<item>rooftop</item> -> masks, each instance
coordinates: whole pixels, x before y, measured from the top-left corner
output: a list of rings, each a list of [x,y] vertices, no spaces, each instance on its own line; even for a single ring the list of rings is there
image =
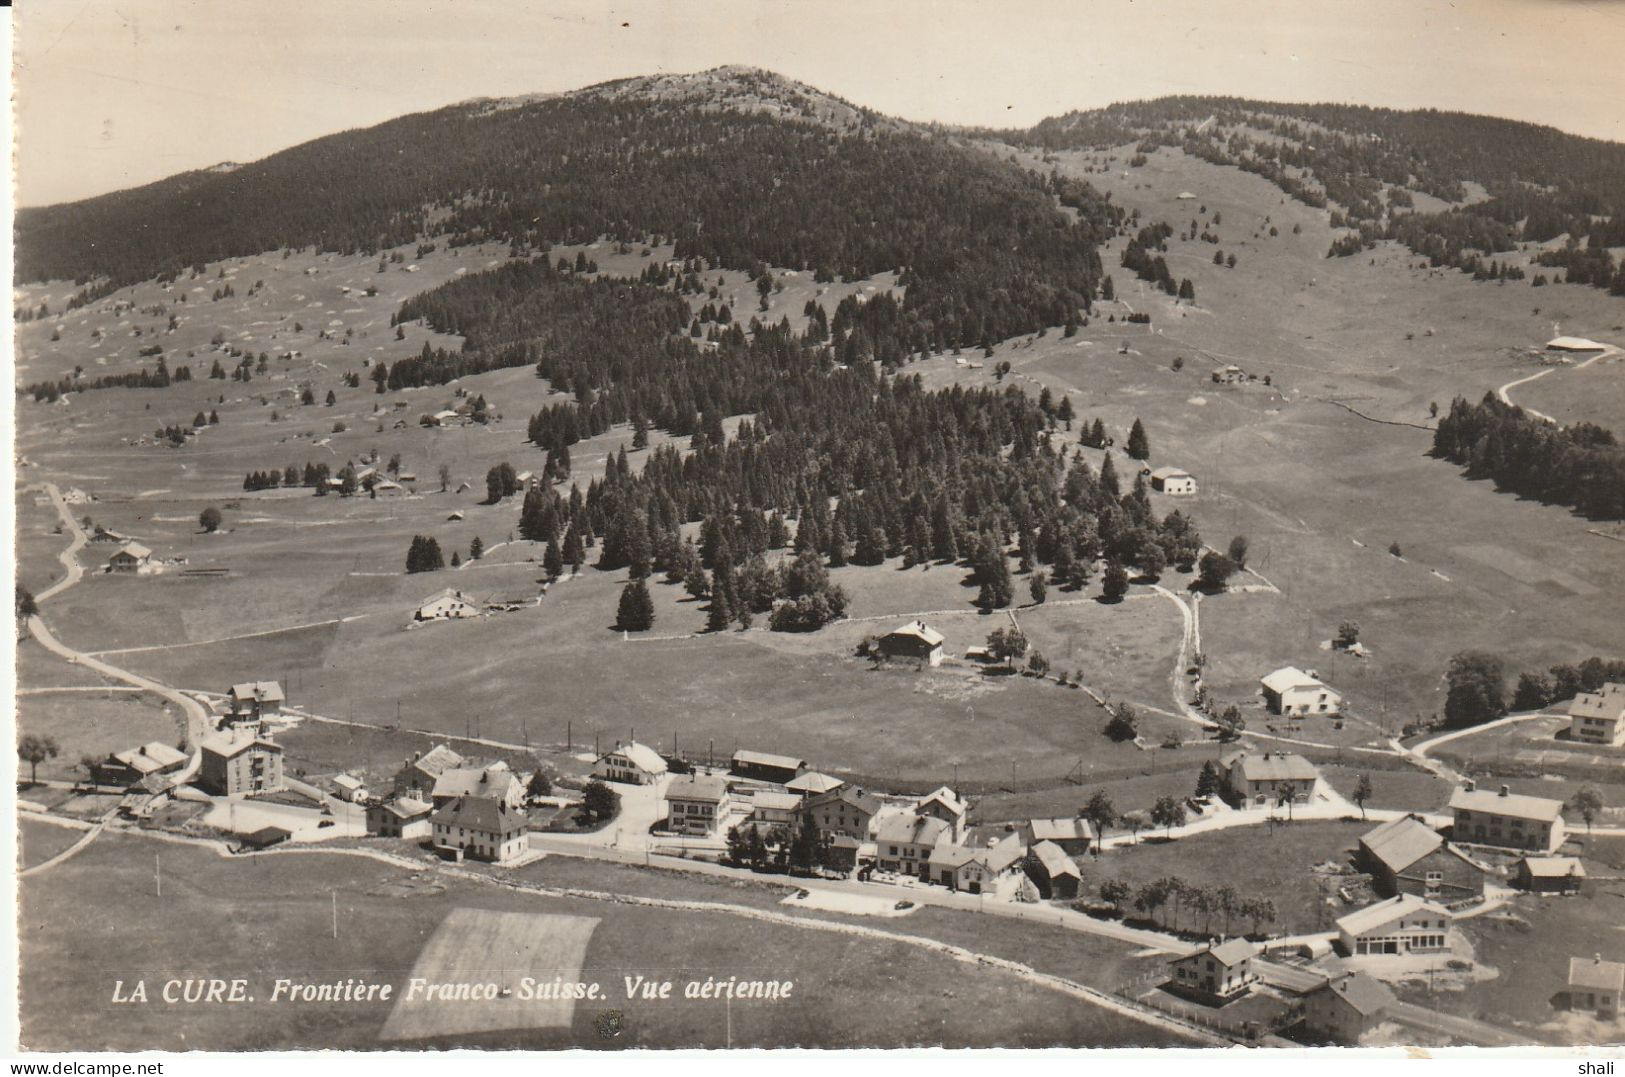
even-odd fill
[[[1571,877],[1583,878],[1587,875],[1583,864],[1578,857],[1524,857],[1523,862],[1532,877],[1549,877],[1554,878]]]
[[[1267,752],[1259,755],[1243,752],[1228,765],[1233,768],[1239,764],[1241,776],[1248,781],[1288,781],[1315,782],[1319,776],[1318,770],[1302,755]]]
[[[821,794],[840,787],[844,784],[841,780],[815,771],[810,771],[801,774],[786,783],[786,788],[792,791],[812,795]]]
[[[1590,959],[1570,957],[1568,983],[1570,987],[1578,987],[1593,990],[1610,990],[1618,994],[1625,990],[1625,963],[1603,960],[1599,954]]]
[[[732,757],[733,765],[763,766],[798,771],[806,765],[806,761],[786,756],[741,749],[735,751]]]
[[[1079,818],[1048,818],[1030,820],[1029,825],[1033,842],[1038,843],[1046,843],[1067,840],[1092,840],[1095,836],[1092,826],[1088,820]]]
[[[233,684],[228,695],[238,700],[253,700],[259,702],[281,702],[285,700],[285,696],[279,683],[274,681],[258,681]]]
[[[1390,870],[1396,872],[1402,871],[1438,848],[1445,839],[1413,815],[1408,815],[1383,824],[1361,837],[1360,842],[1370,853]]]
[[[666,800],[680,799],[720,803],[727,794],[726,782],[720,776],[691,774],[674,778],[667,787],[665,795]]]
[[[895,814],[884,819],[877,828],[876,839],[878,843],[935,845],[949,830],[948,824],[942,820],[934,817],[909,814]]]
[[[1303,687],[1325,687],[1321,682],[1304,671],[1295,667],[1288,666],[1275,670],[1260,680],[1264,687],[1278,694],[1294,688]]]
[[[1383,1012],[1396,998],[1386,985],[1365,973],[1356,972],[1330,981],[1316,990],[1330,991],[1347,1003],[1363,1016],[1370,1016]]]
[[[1081,873],[1076,863],[1060,847],[1049,841],[1038,841],[1032,846],[1030,851],[1040,862],[1051,879],[1058,875],[1071,875],[1081,878]]]
[[[523,811],[506,807],[501,801],[487,797],[465,796],[451,801],[434,813],[433,820],[436,824],[459,827],[507,836],[528,829],[528,818]]]
[[[1614,683],[1607,683],[1596,693],[1578,693],[1571,704],[1569,714],[1574,717],[1599,718],[1616,722],[1625,717],[1625,685]]]
[[[940,645],[944,641],[944,637],[938,632],[927,625],[921,620],[916,620],[904,624],[890,631],[887,636],[905,636],[917,638],[932,646]]]
[[[1563,805],[1561,801],[1519,794],[1512,794],[1504,784],[1499,792],[1461,787],[1456,789],[1449,802],[1449,809],[1475,811],[1548,823],[1556,821],[1560,816]]]
[[[1336,920],[1338,931],[1357,936],[1388,923],[1400,917],[1418,912],[1425,912],[1448,920],[1450,915],[1445,908],[1412,894],[1403,894],[1361,909]]]
[[[604,755],[618,754],[625,758],[635,767],[646,772],[658,774],[667,771],[666,761],[654,749],[634,741],[623,744],[618,744]]]

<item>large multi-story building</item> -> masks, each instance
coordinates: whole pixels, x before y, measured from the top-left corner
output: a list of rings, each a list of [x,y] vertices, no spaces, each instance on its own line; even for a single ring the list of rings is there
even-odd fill
[[[1571,721],[1569,729],[1571,739],[1580,742],[1614,747],[1625,746],[1625,684],[1612,682],[1603,685],[1598,692],[1577,694],[1570,706]]]
[[[1561,801],[1511,793],[1508,786],[1501,785],[1498,793],[1477,789],[1469,782],[1456,790],[1448,804],[1454,815],[1453,840],[1459,842],[1546,853],[1552,852],[1562,845],[1565,835]]]
[[[218,795],[234,795],[275,792],[285,788],[282,747],[249,724],[239,729],[221,731],[200,742],[201,759],[196,782],[205,790]]]

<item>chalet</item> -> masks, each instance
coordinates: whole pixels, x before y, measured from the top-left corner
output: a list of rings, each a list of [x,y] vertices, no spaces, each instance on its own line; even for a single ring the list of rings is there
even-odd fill
[[[1183,496],[1194,495],[1197,491],[1196,481],[1188,472],[1172,467],[1161,467],[1152,471],[1150,476],[1152,488],[1157,491],[1174,496]]]
[[[880,800],[857,787],[843,785],[827,792],[811,796],[806,800],[805,809],[812,817],[820,838],[843,835],[861,842],[866,841],[875,817],[881,806]]]
[[[1516,863],[1512,878],[1513,885],[1519,889],[1536,893],[1576,894],[1582,892],[1586,875],[1585,867],[1577,857],[1523,857]]]
[[[808,769],[807,762],[791,757],[747,750],[736,750],[731,758],[731,773],[738,777],[783,785]]]
[[[936,667],[942,662],[944,637],[921,620],[915,620],[900,626],[880,637],[877,643],[879,654],[887,659],[910,660]]]
[[[201,760],[196,782],[206,791],[219,795],[234,795],[280,791],[285,787],[283,768],[283,748],[251,727],[238,730],[227,730],[211,735],[200,742]]]
[[[1403,894],[1345,915],[1336,921],[1340,942],[1349,956],[1388,955],[1403,955],[1419,953],[1440,953],[1448,950],[1451,914],[1443,907],[1412,894]]]
[[[1029,843],[1035,846],[1041,843],[1051,844],[1058,847],[1069,856],[1081,855],[1087,852],[1096,837],[1093,828],[1088,820],[1080,818],[1029,819],[1024,828]]]
[[[416,799],[426,799],[441,775],[447,771],[465,766],[468,761],[446,744],[439,744],[426,753],[418,754],[408,761],[396,779],[395,786],[396,793],[411,793]]]
[[[430,803],[404,796],[389,800],[373,802],[366,807],[367,833],[381,836],[416,840],[429,838],[432,834],[431,816],[434,808]]]
[[[1081,873],[1076,863],[1062,847],[1053,842],[1044,840],[1030,846],[1024,867],[1043,899],[1073,899],[1078,897],[1081,889]]]
[[[110,754],[106,759],[92,767],[92,778],[96,783],[129,787],[150,776],[171,773],[182,769],[189,758],[188,754],[161,742],[151,742],[138,747]]]
[[[1283,716],[1318,714],[1334,715],[1339,713],[1342,698],[1308,672],[1289,666],[1277,670],[1261,679],[1262,692],[1271,710]]]
[[[593,776],[602,780],[641,785],[654,783],[667,774],[668,767],[666,761],[653,749],[634,741],[623,744],[617,742],[616,746],[601,756],[594,767]]]
[[[1302,999],[1304,1029],[1316,1042],[1352,1046],[1357,1045],[1362,1037],[1383,1020],[1396,1000],[1391,990],[1380,981],[1363,973],[1356,972],[1339,976],[1308,992]]]
[[[678,833],[702,836],[714,836],[720,822],[729,813],[730,795],[726,781],[721,776],[692,774],[675,777],[667,786],[665,793],[667,808],[667,828]]]
[[[1578,693],[1570,706],[1570,738],[1576,741],[1613,747],[1625,746],[1625,683],[1606,683],[1596,693]]]
[[[421,621],[444,619],[471,618],[479,615],[480,610],[459,591],[448,588],[422,601],[414,614],[414,620]]]
[[[364,781],[360,778],[348,773],[341,773],[332,779],[336,794],[340,799],[348,803],[359,803],[365,800],[367,793]]]
[[[244,721],[257,721],[279,715],[285,696],[280,684],[274,681],[243,682],[232,685],[226,696],[228,711],[225,720],[229,725]]]
[[[502,864],[510,863],[524,854],[528,847],[528,819],[523,810],[510,808],[500,801],[479,797],[464,797],[449,802],[434,812],[431,818],[432,840],[436,848],[457,852],[460,856]]]
[[[1502,784],[1498,794],[1478,789],[1470,781],[1453,793],[1449,805],[1454,815],[1453,838],[1457,842],[1550,853],[1562,845],[1565,835],[1561,801],[1510,793],[1509,787]]]
[[[790,792],[806,797],[817,796],[839,788],[845,783],[841,780],[815,771],[807,771],[784,783],[786,789]]]
[[[446,426],[457,422],[460,418],[455,410],[443,409],[424,417],[423,426]]]
[[[524,800],[524,789],[518,778],[505,763],[499,761],[483,767],[462,767],[444,770],[436,780],[431,790],[430,799],[435,808],[440,808],[452,800],[475,797],[499,801],[511,809],[522,807]]]
[[[792,792],[779,792],[768,789],[758,789],[750,797],[749,804],[751,809],[750,822],[769,827],[776,826],[795,827],[798,821],[797,817],[802,803],[802,797]]]
[[[138,572],[149,565],[152,551],[140,543],[127,542],[114,552],[109,559],[107,568],[109,572]]]
[[[1372,875],[1374,890],[1387,897],[1410,894],[1436,901],[1451,902],[1481,898],[1484,892],[1485,872],[1415,815],[1407,815],[1381,825],[1360,838],[1358,855],[1361,867]]]
[[[1212,382],[1219,384],[1235,384],[1247,381],[1247,375],[1240,367],[1233,365],[1227,365],[1212,373]]]
[[[947,786],[942,786],[922,798],[916,803],[915,812],[920,815],[940,819],[949,826],[951,839],[956,842],[964,840],[969,803]]]
[[[930,855],[937,845],[950,838],[950,825],[939,818],[914,814],[898,813],[886,817],[878,823],[875,836],[877,865],[880,869],[899,874],[925,876],[929,869]]]
[[[1603,960],[1599,953],[1591,959],[1571,958],[1569,963],[1568,984],[1568,1000],[1570,1008],[1594,1013],[1600,1017],[1614,1018],[1620,1011],[1621,997],[1625,990],[1625,963]]]
[[[1247,751],[1237,751],[1220,759],[1219,767],[1233,797],[1241,806],[1264,807],[1281,802],[1290,789],[1294,803],[1306,803],[1312,799],[1319,779],[1319,771],[1303,756],[1268,751],[1258,754]]]
[[[1256,945],[1245,939],[1238,938],[1222,942],[1212,942],[1190,954],[1175,958],[1170,964],[1173,974],[1170,984],[1176,990],[1212,1005],[1223,1005],[1246,994],[1258,977],[1251,964],[1258,951]]]
[[[938,883],[954,890],[976,894],[997,892],[1003,880],[1021,873],[1027,850],[1017,834],[1011,833],[984,846],[960,845],[944,840],[939,842],[929,851],[925,876],[929,881]]]

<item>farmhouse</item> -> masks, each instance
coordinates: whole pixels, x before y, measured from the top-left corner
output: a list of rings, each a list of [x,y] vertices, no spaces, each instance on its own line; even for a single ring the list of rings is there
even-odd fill
[[[231,724],[243,721],[259,721],[264,718],[277,716],[286,697],[279,683],[274,681],[259,681],[234,684],[227,692],[228,715],[225,720]]]
[[[1312,799],[1319,779],[1319,771],[1303,756],[1265,751],[1261,756],[1245,751],[1237,751],[1220,759],[1219,765],[1231,793],[1241,806],[1263,807],[1279,802],[1289,790],[1294,803],[1305,803]]]
[[[1415,815],[1408,815],[1383,824],[1361,837],[1359,843],[1359,859],[1362,867],[1373,875],[1373,887],[1384,896],[1391,897],[1404,893],[1441,901],[1451,902],[1482,897],[1485,883],[1484,872]]]
[[[1031,819],[1024,828],[1029,842],[1035,846],[1041,843],[1054,845],[1070,856],[1082,855],[1087,852],[1095,837],[1094,829],[1088,820],[1080,818]]]
[[[1612,682],[1603,685],[1597,693],[1577,693],[1570,707],[1571,722],[1569,728],[1570,737],[1574,740],[1586,743],[1615,747],[1625,746],[1625,684]]]
[[[1582,892],[1586,871],[1578,857],[1524,857],[1519,860],[1515,867],[1512,879],[1513,885],[1520,889],[1537,893],[1554,893],[1573,894]]]
[[[161,742],[152,742],[135,748],[113,753],[92,768],[93,779],[100,784],[130,786],[152,775],[166,774],[181,769],[189,758],[186,753]]]
[[[1571,1009],[1585,1011],[1611,1018],[1619,1014],[1621,994],[1625,992],[1625,963],[1603,960],[1599,953],[1590,959],[1570,958],[1568,980],[1568,1001]]]
[[[502,864],[511,863],[528,849],[528,819],[523,811],[510,808],[500,801],[479,797],[464,797],[452,801],[436,810],[432,817],[432,836],[435,847],[448,851],[455,850],[460,856]]]
[[[877,645],[880,655],[888,659],[913,660],[937,667],[942,662],[944,637],[921,620],[915,620],[898,627],[880,638]]]
[[[809,767],[805,761],[790,757],[746,750],[736,750],[731,759],[731,772],[738,777],[757,780],[781,785],[795,778]]]
[[[1551,853],[1561,846],[1565,837],[1561,801],[1510,793],[1509,786],[1502,785],[1498,793],[1478,789],[1469,781],[1453,793],[1449,805],[1454,815],[1453,839],[1459,842]]]
[[[668,829],[685,834],[708,836],[715,834],[719,822],[727,813],[729,805],[729,792],[725,781],[721,776],[689,774],[674,779],[668,784],[665,794]]]
[[[332,778],[332,783],[339,798],[349,803],[359,803],[365,800],[367,794],[365,785],[362,779],[348,773],[342,773]]]
[[[1062,847],[1051,841],[1039,841],[1031,846],[1024,866],[1027,874],[1037,888],[1044,899],[1073,899],[1079,896],[1081,885],[1081,873],[1077,865]]]
[[[877,866],[883,870],[900,874],[926,876],[931,854],[939,843],[949,839],[950,826],[941,819],[930,816],[898,813],[884,818],[878,825],[875,837]]]
[[[593,776],[599,779],[641,785],[653,783],[665,775],[668,769],[665,759],[652,749],[634,741],[623,745],[619,742],[609,751],[603,754],[596,763]]]
[[[127,542],[112,554],[108,562],[108,572],[137,572],[149,565],[152,550],[136,542]]]
[[[1021,871],[1026,850],[1018,835],[1011,833],[985,847],[958,845],[942,840],[928,853],[926,878],[955,890],[976,894],[997,892],[1004,881],[1015,877]]]
[[[1571,352],[1599,352],[1605,350],[1605,345],[1589,339],[1570,336],[1560,336],[1549,341],[1545,347],[1549,350]]]
[[[424,799],[444,772],[464,766],[467,761],[446,744],[440,744],[408,761],[396,779],[395,790],[399,793],[411,793],[419,799]]]
[[[1291,666],[1276,670],[1260,680],[1263,694],[1271,710],[1285,716],[1312,714],[1338,714],[1342,698],[1310,674]]]
[[[1194,495],[1197,491],[1196,481],[1189,473],[1175,467],[1160,467],[1151,472],[1151,483],[1154,490],[1175,496]]]
[[[1227,365],[1212,373],[1212,382],[1220,384],[1233,384],[1247,381],[1247,375],[1238,365]]]
[[[809,797],[829,792],[840,787],[844,784],[841,780],[815,771],[808,771],[783,784],[789,792]]]
[[[201,761],[196,782],[207,791],[219,795],[235,795],[279,791],[285,787],[283,769],[283,748],[249,727],[238,730],[227,730],[209,736],[200,742]]]
[[[811,816],[821,839],[834,836],[845,836],[861,842],[867,839],[873,821],[881,806],[880,800],[860,788],[844,785],[836,789],[809,797],[806,803],[806,810]]]
[[[1256,945],[1245,939],[1238,938],[1222,942],[1213,942],[1190,954],[1175,958],[1170,964],[1173,975],[1171,984],[1175,989],[1213,1005],[1222,1005],[1246,994],[1258,977],[1251,964],[1257,953]]]
[[[480,610],[459,591],[448,588],[424,600],[416,610],[415,620],[420,621],[443,619],[469,618],[478,616]]]
[[[1385,955],[1403,955],[1415,953],[1439,953],[1448,949],[1448,937],[1451,915],[1444,907],[1411,894],[1402,894],[1394,898],[1374,904],[1338,919],[1336,925],[1343,948],[1350,956]]]
[[[468,797],[476,797],[497,800],[510,809],[522,807],[524,800],[524,790],[517,777],[505,763],[499,761],[484,767],[464,767],[445,770],[433,784],[430,800],[437,809],[452,800]]]
[[[1380,981],[1363,973],[1351,973],[1333,979],[1303,996],[1303,1028],[1318,1041],[1351,1046],[1357,1045],[1361,1037],[1382,1021],[1395,1000],[1392,991]]]
[[[969,803],[947,786],[942,786],[920,799],[915,806],[916,814],[937,818],[948,824],[953,841],[963,841]]]
[[[432,832],[431,815],[434,809],[430,803],[408,797],[398,797],[391,800],[373,802],[365,808],[368,834],[414,840],[430,838]]]

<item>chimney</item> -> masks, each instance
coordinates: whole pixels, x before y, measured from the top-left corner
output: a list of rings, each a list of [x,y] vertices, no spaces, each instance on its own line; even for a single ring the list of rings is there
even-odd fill
[[[1508,797],[1510,793],[1509,785],[1503,784],[1500,787],[1498,796],[1503,797]]]
[[[1470,778],[1464,780],[1463,785],[1463,790],[1467,792],[1471,792],[1475,791],[1476,785],[1474,780]]]

